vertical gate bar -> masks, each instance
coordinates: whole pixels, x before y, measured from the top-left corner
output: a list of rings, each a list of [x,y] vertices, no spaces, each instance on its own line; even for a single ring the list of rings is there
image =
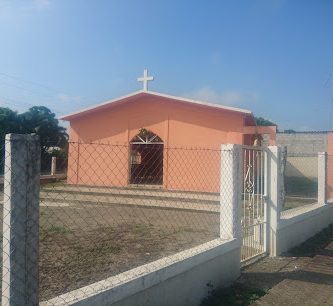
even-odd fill
[[[264,163],[265,153],[263,150],[261,153],[261,215],[263,218],[263,222],[264,220],[264,200],[265,202],[264,196],[265,192],[264,191],[264,176],[265,178],[264,169]]]
[[[261,215],[262,205],[262,184],[261,186],[262,178],[262,151],[260,151],[259,166],[259,196],[260,207],[259,211],[260,219],[262,215],[262,213]]]
[[[247,168],[247,152],[245,148],[244,151],[244,171],[243,169],[244,175],[244,194],[243,199],[244,197],[243,204],[244,211],[243,220],[243,225],[245,228],[246,224],[246,205],[247,197],[246,186]]]
[[[245,220],[246,214],[245,210],[246,204],[246,169],[246,149],[244,149],[242,150],[243,162],[243,189],[242,206],[243,206],[242,227],[246,226],[245,225]]]
[[[249,191],[248,193],[248,203],[247,207],[248,219],[247,217],[248,221],[248,227],[250,224],[250,212],[249,207],[250,209],[250,203],[251,199],[250,197],[250,193]],[[251,166],[251,153],[249,149],[248,151],[249,158],[248,165],[248,179],[251,178],[251,169],[250,164]],[[250,191],[250,189],[248,190]]]
[[[260,163],[260,151],[256,151],[257,172],[256,174],[257,180],[256,194],[257,204],[257,211],[256,215],[257,223],[257,245],[258,251],[261,252],[260,241],[261,234],[260,231],[260,217],[259,213],[260,199],[260,186],[259,182],[260,168],[259,169]]]
[[[248,173],[247,164],[248,162],[247,151],[248,150],[244,149],[245,162],[244,175],[244,228],[247,224],[247,218],[246,214],[247,214],[246,210],[247,200],[247,171]]]
[[[262,248],[262,253],[264,250],[264,230],[265,224],[263,223],[264,221],[263,201],[263,170],[264,172],[263,165],[263,157],[264,153],[265,152],[261,151],[260,164],[261,171],[260,172],[260,190],[261,188],[260,197],[260,216],[262,224],[260,232],[261,234],[261,239],[260,243]]]
[[[264,151],[264,162],[263,160],[264,166],[264,177],[263,181],[264,193],[264,199],[263,197],[264,203],[264,227],[264,249],[265,253],[267,253],[268,239],[268,227],[267,208],[267,186],[268,167],[267,162],[268,164],[267,155],[267,151]]]
[[[260,211],[260,218],[262,222],[262,190],[263,192],[262,187],[262,155],[263,155],[261,150],[260,152],[260,174],[259,172],[260,178],[260,191],[259,195],[260,199],[260,208],[259,213]]]
[[[250,159],[249,152],[250,151],[246,150],[246,157],[247,155],[246,164],[246,199],[245,206],[246,212],[245,210],[246,216],[245,220],[246,222],[246,226],[248,226],[248,207],[249,199],[248,186],[249,170],[249,163]]]
[[[261,237],[260,230],[260,216],[259,212],[260,200],[260,187],[259,183],[260,167],[259,169],[260,163],[260,151],[258,150],[257,149],[256,154],[257,170],[256,174],[257,182],[256,190],[257,208],[256,218],[257,222],[257,229],[256,234],[257,232],[256,243],[257,244],[256,246],[258,250],[258,253],[261,253],[260,240],[260,235]]]
[[[254,224],[254,218],[255,206],[255,199],[254,195],[255,191],[255,150],[252,149],[252,184],[253,184],[252,188],[251,192],[252,190],[252,224]]]
[[[244,188],[243,195],[243,199],[242,203],[243,207],[242,227],[243,235],[242,240],[243,246],[242,250],[243,254],[242,256],[243,260],[245,259],[246,249],[246,239],[247,235],[246,230],[246,176],[247,170],[246,166],[247,162],[246,149],[243,148],[243,180],[244,180],[243,184]]]

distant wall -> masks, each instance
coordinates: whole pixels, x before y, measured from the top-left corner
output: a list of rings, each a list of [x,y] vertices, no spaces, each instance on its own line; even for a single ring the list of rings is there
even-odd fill
[[[288,156],[287,161],[286,167],[285,174],[288,177],[305,177],[311,179],[316,180],[318,175],[318,160],[317,156],[297,156],[299,157]]]
[[[277,145],[282,146],[287,146],[288,156],[301,155],[299,154],[308,155],[315,155],[319,152],[326,152],[328,145],[327,146],[328,132],[309,133],[305,133],[277,133],[276,138],[277,136]]]
[[[328,149],[328,132],[297,132],[295,133],[277,133],[277,146],[287,146],[287,160],[285,174],[287,177],[304,178],[304,179],[317,180],[318,172],[318,160],[317,158],[318,152],[326,152]]]

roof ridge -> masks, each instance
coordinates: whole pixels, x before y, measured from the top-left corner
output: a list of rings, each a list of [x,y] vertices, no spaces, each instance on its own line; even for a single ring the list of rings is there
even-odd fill
[[[148,94],[170,99],[177,100],[185,102],[199,105],[203,106],[210,107],[232,111],[244,113],[249,114],[253,113],[249,110],[228,106],[220,104],[216,104],[204,101],[196,100],[193,99],[180,97],[162,93],[151,91],[140,90],[135,92],[106,101],[90,107],[85,108],[79,111],[73,112],[66,115],[60,117],[59,119],[65,120],[69,120],[70,117],[77,116],[83,113],[85,113],[116,102],[129,98],[142,93],[144,94]]]

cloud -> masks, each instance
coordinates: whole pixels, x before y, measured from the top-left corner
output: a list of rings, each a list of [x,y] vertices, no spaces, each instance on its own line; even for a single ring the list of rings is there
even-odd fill
[[[190,98],[203,101],[228,105],[239,105],[253,103],[257,102],[258,98],[258,94],[254,92],[247,92],[232,90],[219,93],[219,92],[208,86],[206,86],[189,93],[183,95]]]

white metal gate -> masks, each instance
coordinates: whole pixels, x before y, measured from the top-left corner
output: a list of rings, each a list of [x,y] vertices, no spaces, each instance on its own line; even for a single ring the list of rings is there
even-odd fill
[[[243,162],[243,186],[241,214],[242,238],[241,260],[244,262],[266,254],[267,217],[266,185],[267,187],[267,153],[265,148],[257,147],[243,146],[242,152]]]

